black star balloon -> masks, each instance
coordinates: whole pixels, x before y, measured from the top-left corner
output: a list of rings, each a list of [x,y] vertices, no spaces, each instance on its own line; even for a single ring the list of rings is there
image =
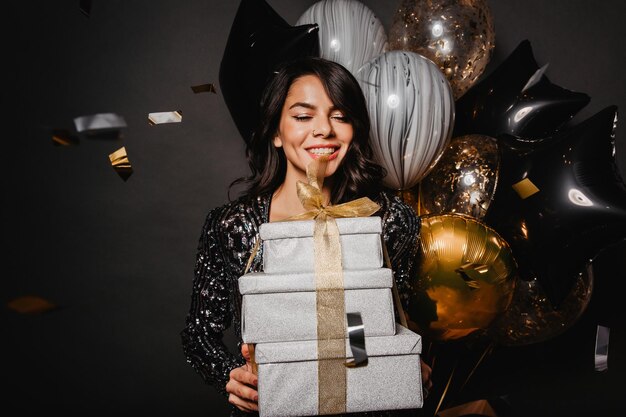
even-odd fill
[[[304,56],[319,56],[318,24],[291,26],[263,0],[242,0],[240,4],[231,28],[219,70],[219,83],[225,101],[233,119],[246,144],[259,121],[258,108],[262,92],[275,66],[284,61]]]
[[[530,147],[519,139],[509,136],[499,138],[501,161],[498,185],[484,221],[501,235],[510,245],[522,278],[528,280],[538,278],[553,306],[557,308],[589,261],[610,246],[626,239],[626,187],[619,173],[615,160],[614,134],[617,121],[617,106],[609,106],[581,123],[539,142]]]
[[[453,137],[469,134],[481,134],[494,137],[504,134],[527,138],[529,140],[549,136],[568,121],[591,100],[587,94],[569,91],[554,84],[544,75],[545,67],[540,68],[535,61],[529,40],[525,40],[489,75],[471,88],[456,102],[455,125]]]

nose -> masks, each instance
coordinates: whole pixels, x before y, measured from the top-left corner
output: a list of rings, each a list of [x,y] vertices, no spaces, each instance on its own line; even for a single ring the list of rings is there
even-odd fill
[[[316,137],[327,137],[331,136],[332,132],[332,126],[329,120],[328,120],[324,118],[317,122],[313,130],[312,131],[313,136]]]

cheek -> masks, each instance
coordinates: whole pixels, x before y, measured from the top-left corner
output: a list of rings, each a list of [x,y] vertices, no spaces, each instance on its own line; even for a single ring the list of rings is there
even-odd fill
[[[354,138],[354,132],[353,128],[351,126],[344,128],[341,132],[341,140],[344,144],[349,145],[351,144]]]
[[[297,124],[294,122],[290,123],[285,123],[282,127],[280,132],[280,136],[281,142],[284,147],[291,146],[297,146],[305,140],[309,132],[309,129],[301,124]]]

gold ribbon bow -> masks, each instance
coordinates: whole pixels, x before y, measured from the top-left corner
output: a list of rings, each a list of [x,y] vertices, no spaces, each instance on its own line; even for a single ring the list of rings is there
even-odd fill
[[[301,181],[297,181],[297,194],[304,207],[307,211],[298,215],[285,219],[289,221],[294,220],[320,219],[324,220],[328,217],[338,218],[355,217],[367,217],[373,214],[379,210],[380,206],[367,197],[361,198],[337,205],[324,205],[323,201],[324,199],[321,191],[323,186],[324,176],[328,162],[328,156],[323,156],[312,161],[307,167],[307,174],[308,184]]]
[[[346,412],[347,383],[345,342],[346,332],[346,321],[341,247],[339,233],[335,218],[346,217],[367,217],[379,210],[380,206],[366,197],[337,205],[324,205],[322,190],[324,175],[328,161],[327,157],[323,156],[307,165],[308,184],[298,180],[297,192],[306,212],[291,217],[285,220],[298,220],[315,219],[314,244],[316,288],[318,367],[318,410],[320,415],[341,414]]]

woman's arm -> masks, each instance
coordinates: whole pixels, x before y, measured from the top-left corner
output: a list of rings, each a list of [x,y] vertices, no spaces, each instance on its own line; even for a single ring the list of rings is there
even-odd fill
[[[415,211],[398,197],[384,193],[382,201],[383,235],[391,263],[394,276],[403,306],[407,310],[416,270],[417,258],[419,252],[420,220]]]
[[[207,216],[199,241],[196,259],[190,309],[186,319],[186,325],[181,334],[183,349],[188,362],[202,377],[206,383],[214,385],[219,392],[227,397],[226,385],[229,380],[231,370],[245,363],[243,358],[238,358],[229,351],[222,341],[224,331],[230,326],[233,315],[233,287],[218,236],[222,209],[218,208],[211,211]]]
[[[419,217],[413,209],[396,196],[388,196],[385,200],[386,207],[383,207],[383,234],[399,294],[406,314],[413,286],[413,281],[416,277],[417,256],[419,255],[420,235],[420,227],[421,223]],[[432,368],[421,358],[421,369],[424,398],[426,398],[433,384],[431,378]]]

